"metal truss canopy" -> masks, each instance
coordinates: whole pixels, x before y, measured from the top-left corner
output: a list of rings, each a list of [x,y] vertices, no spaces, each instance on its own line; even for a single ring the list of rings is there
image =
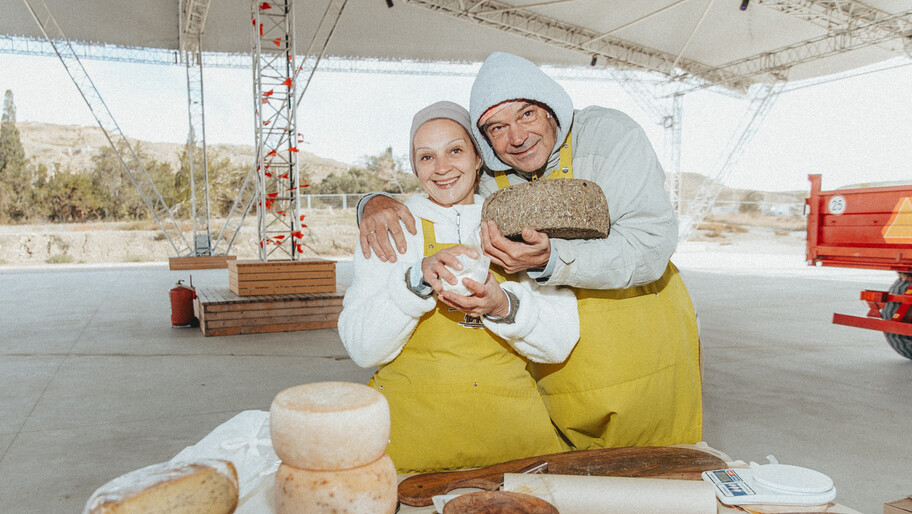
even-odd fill
[[[802,80],[837,73],[908,54],[912,48],[912,8],[906,0],[751,0],[744,11],[735,0],[487,0],[361,0],[351,3],[333,31],[332,43],[318,51],[301,49],[305,58],[321,56],[346,60],[480,62],[494,49],[519,54],[541,65],[589,67],[594,60],[596,68],[610,67],[651,71],[678,82],[680,90],[719,85],[742,94],[757,82],[773,83],[781,79],[783,69],[789,69],[787,80]],[[197,50],[196,44],[215,54],[236,56],[249,53],[249,7],[242,1],[212,3],[208,0],[181,0],[150,2],[143,0],[88,0],[76,3],[71,0],[47,0],[52,11],[69,13],[62,28],[73,42],[174,51],[172,59]],[[28,38],[41,37],[26,11],[13,8],[0,17],[0,34]],[[307,39],[326,29],[319,14],[296,18],[294,31]],[[299,5],[309,13],[325,13],[337,0],[306,0]]]
[[[756,82],[776,82],[786,77],[786,71],[795,66],[873,45],[880,45],[890,53],[909,52],[912,35],[912,9],[894,14],[877,10],[855,2],[817,2],[794,0],[755,1],[759,6],[810,22],[825,29],[825,34],[714,66],[683,56],[690,40],[702,23],[702,17],[693,28],[686,42],[677,55],[640,44],[632,43],[614,35],[614,31],[601,33],[504,2],[492,0],[480,1],[469,6],[462,0],[403,0],[408,4],[469,21],[558,47],[591,56],[592,62],[622,69],[632,68],[661,73],[677,82],[690,84],[692,88],[719,85],[744,93]],[[537,5],[564,3],[566,2],[545,2]],[[711,5],[711,0],[703,11],[704,16]],[[648,19],[648,14],[636,21]],[[676,1],[671,7],[684,3]]]

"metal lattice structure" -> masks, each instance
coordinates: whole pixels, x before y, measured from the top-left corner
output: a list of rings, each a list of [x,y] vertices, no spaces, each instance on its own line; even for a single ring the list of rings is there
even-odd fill
[[[728,87],[743,92],[749,88],[751,81],[737,76],[734,70],[713,70],[710,66],[675,55],[641,45],[631,43],[615,36],[611,32],[600,34],[588,29],[530,11],[501,1],[491,0],[476,3],[467,7],[463,0],[402,0],[407,3],[523,37],[590,56],[605,65],[621,69],[634,69],[650,71],[672,76],[678,75],[677,81],[692,81],[693,87],[710,86],[723,80]],[[682,70],[681,74],[675,73],[676,68]]]
[[[184,63],[187,80],[188,119],[189,123],[187,146],[191,207],[191,216],[193,224],[193,256],[210,255],[212,251],[209,224],[209,205],[208,164],[205,131],[205,117],[203,83],[203,71],[201,51],[201,38],[209,5],[209,0],[185,0],[180,10],[181,18],[181,57]]]
[[[69,76],[79,91],[123,166],[125,172],[138,191],[142,199],[151,212],[174,250],[178,256],[188,256],[192,251],[170,208],[163,199],[156,186],[124,135],[91,79],[44,0],[23,0],[25,4],[47,41],[51,44]]]
[[[274,149],[268,148],[268,135],[274,135],[275,121],[288,124],[282,115],[295,114],[293,107],[299,103],[319,64],[348,0],[332,0],[325,11],[320,23],[309,44],[303,60],[299,65],[291,67],[290,76],[280,83],[296,87],[303,82],[300,94],[295,98],[294,89],[289,90],[285,96],[276,96],[274,87],[264,92],[262,81],[264,75],[257,67],[256,53],[258,43],[262,49],[262,41],[264,37],[255,13],[275,8],[271,3],[253,3],[253,18],[254,36],[252,45],[255,57],[254,66],[255,125],[254,130],[257,135],[257,159],[244,181],[214,247],[219,249],[224,242],[227,251],[231,248],[251,207],[256,201],[258,217],[260,255],[263,260],[284,244],[289,245],[283,252],[293,259],[302,253],[303,217],[298,213],[300,208],[300,190],[307,185],[298,183],[295,189],[295,215],[293,219],[288,218],[286,211],[279,210],[281,221],[269,220],[271,210],[280,196],[277,191],[266,193],[264,198],[262,192],[275,182],[273,173],[268,170],[278,153],[272,154]],[[289,237],[283,232],[275,235],[270,242],[266,228],[271,222],[273,226],[290,228]],[[287,133],[294,135],[294,145],[299,142],[300,134],[286,128]],[[272,114],[273,118],[262,119],[264,111]],[[286,62],[298,62],[293,53]],[[290,154],[297,154],[297,147],[291,147]]]
[[[254,0],[252,5],[254,94],[256,148],[256,170],[259,256],[262,261],[273,259],[297,259],[302,250],[302,241],[299,195],[298,159],[298,133],[296,129],[296,100],[293,0],[261,2]]]
[[[751,92],[752,98],[750,104],[739,125],[726,146],[728,151],[718,158],[714,167],[714,172],[710,177],[714,179],[706,183],[691,202],[687,210],[687,222],[680,225],[679,240],[686,241],[710,211],[722,186],[722,181],[726,178],[740,158],[748,144],[772,106],[778,98],[786,82],[783,76],[779,81],[769,84],[756,84]]]
[[[671,202],[678,214],[682,214],[683,206],[682,198],[683,188],[683,182],[681,176],[680,160],[682,148],[681,144],[683,116],[683,95],[678,94],[671,97],[668,101],[669,112],[663,120],[664,136],[664,150],[666,178],[666,188]]]

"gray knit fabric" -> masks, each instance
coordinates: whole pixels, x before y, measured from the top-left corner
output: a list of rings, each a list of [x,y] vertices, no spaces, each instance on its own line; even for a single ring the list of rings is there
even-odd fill
[[[490,108],[504,101],[526,99],[547,105],[556,115],[559,126],[559,133],[552,152],[558,149],[563,142],[572,123],[573,115],[573,103],[568,93],[559,84],[544,73],[534,63],[515,55],[496,51],[487,58],[480,69],[472,86],[470,102],[471,128],[480,149],[485,165],[492,170],[507,170],[511,168],[498,158],[484,136],[477,128],[478,119]]]
[[[462,126],[465,130],[477,152],[479,147],[472,132],[468,111],[463,107],[453,102],[445,101],[441,101],[430,105],[420,110],[413,118],[410,133],[410,143],[409,154],[410,162],[413,172],[417,175],[414,159],[414,136],[418,129],[425,123],[434,119],[448,119],[454,121]]]

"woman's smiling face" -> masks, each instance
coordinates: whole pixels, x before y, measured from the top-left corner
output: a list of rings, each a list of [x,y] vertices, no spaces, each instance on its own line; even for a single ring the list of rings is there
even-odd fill
[[[414,135],[414,162],[419,182],[428,194],[430,200],[439,205],[447,207],[459,204],[467,205],[474,202],[473,195],[482,158],[476,153],[470,137],[459,123],[448,119],[441,118],[431,120],[421,125]]]

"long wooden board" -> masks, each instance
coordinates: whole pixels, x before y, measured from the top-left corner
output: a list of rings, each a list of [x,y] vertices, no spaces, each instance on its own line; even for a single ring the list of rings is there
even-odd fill
[[[400,502],[412,506],[431,506],[433,496],[441,495],[458,488],[478,488],[488,490],[497,488],[503,481],[503,473],[518,473],[537,463],[547,462],[547,472],[553,474],[634,477],[699,480],[702,472],[726,467],[725,462],[712,454],[695,449],[675,447],[625,447],[573,451],[519,459],[477,469],[416,475],[405,479],[398,485],[398,494]]]
[[[225,288],[197,288],[197,308],[201,328],[205,336],[211,336],[335,328],[342,309],[343,293],[330,293],[240,296]]]
[[[169,270],[175,270],[213,269],[224,269],[228,268],[228,262],[236,260],[236,256],[204,256],[182,257],[169,257]]]

